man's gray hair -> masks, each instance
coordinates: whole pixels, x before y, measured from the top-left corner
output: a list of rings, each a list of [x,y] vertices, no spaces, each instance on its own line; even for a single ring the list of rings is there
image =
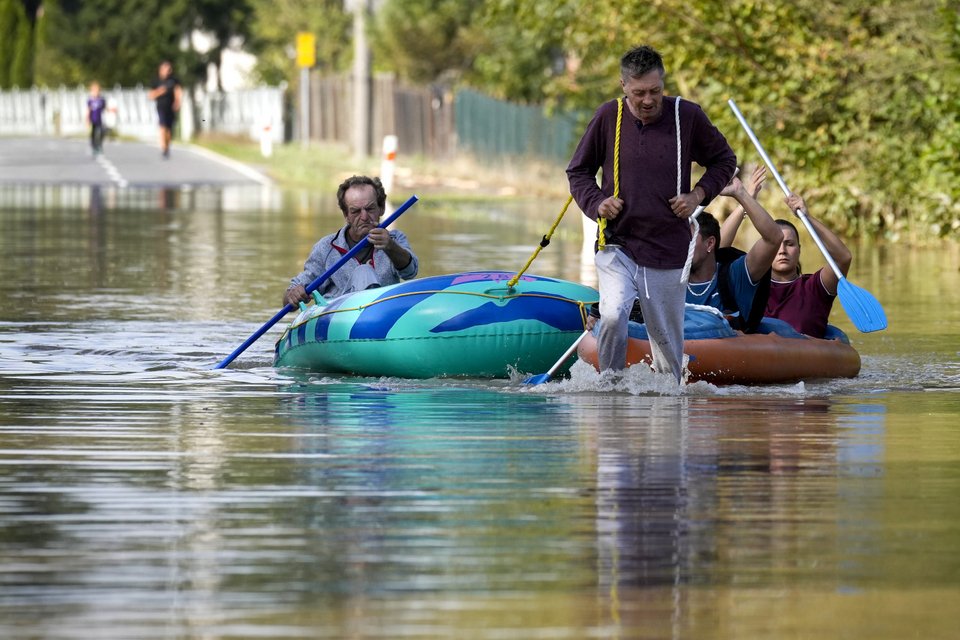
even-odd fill
[[[661,55],[654,49],[646,45],[633,48],[621,57],[621,75],[623,78],[638,77],[645,75],[654,70],[658,70],[662,76],[666,73]]]
[[[379,177],[372,177],[355,175],[342,182],[339,186],[337,194],[338,205],[345,216],[347,212],[345,200],[345,194],[348,189],[354,186],[365,185],[372,186],[375,192],[377,204],[381,211],[384,211],[387,195]]]

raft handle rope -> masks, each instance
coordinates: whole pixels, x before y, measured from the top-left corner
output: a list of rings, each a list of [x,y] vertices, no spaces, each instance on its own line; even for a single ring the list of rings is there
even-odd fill
[[[427,290],[425,291],[415,291],[397,294],[376,299],[368,303],[350,307],[339,307],[335,309],[322,311],[306,319],[296,326],[304,324],[310,320],[325,316],[339,313],[361,311],[365,309],[387,301],[410,296],[446,294],[475,296],[497,300],[513,299],[524,297],[534,297],[562,301],[578,305],[583,326],[586,327],[588,312],[587,307],[599,301],[583,301],[573,300],[561,296],[541,293],[522,293],[504,296],[470,291]],[[292,323],[288,330],[295,327]]]

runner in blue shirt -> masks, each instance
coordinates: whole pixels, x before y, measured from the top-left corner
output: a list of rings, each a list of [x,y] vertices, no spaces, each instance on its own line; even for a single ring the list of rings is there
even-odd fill
[[[87,100],[87,120],[91,127],[91,131],[90,140],[93,154],[96,155],[102,153],[103,132],[103,123],[102,118],[103,112],[106,106],[106,100],[102,97],[99,82],[92,82],[89,89],[89,96]]]

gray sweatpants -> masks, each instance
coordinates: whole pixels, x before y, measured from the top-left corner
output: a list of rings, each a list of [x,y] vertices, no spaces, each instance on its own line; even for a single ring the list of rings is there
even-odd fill
[[[651,345],[654,371],[672,374],[679,383],[682,374],[685,285],[681,280],[682,269],[662,270],[639,266],[618,247],[609,245],[597,252],[595,259],[598,275],[601,320],[598,338],[598,355],[600,370],[620,370],[626,368],[627,338],[627,322],[635,299],[639,299]]]

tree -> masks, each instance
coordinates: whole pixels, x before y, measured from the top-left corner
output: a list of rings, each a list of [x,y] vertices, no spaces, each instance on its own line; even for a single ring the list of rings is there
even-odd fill
[[[10,84],[23,88],[28,88],[33,85],[34,29],[32,19],[23,12],[18,20],[13,58],[10,67]]]
[[[22,19],[22,8],[18,0],[0,0],[0,34],[5,34],[0,40],[0,89],[10,88],[12,84],[12,78],[11,73],[16,52],[17,39],[10,35],[18,33],[20,23]]]
[[[569,3],[545,3],[533,0],[388,0],[378,12],[373,40],[376,65],[412,82],[427,83],[458,83],[477,87],[497,97],[514,101],[541,102],[551,94],[547,87],[563,69],[564,36],[568,26],[575,18],[569,10]]]
[[[220,68],[223,51],[235,40],[245,41],[249,36],[253,11],[249,0],[197,0],[188,8],[192,15],[193,29],[213,35],[213,45],[210,50],[199,54],[197,62],[204,70],[211,64],[216,67],[218,87],[222,89],[220,85]]]
[[[327,71],[339,71],[345,69],[349,62],[352,49],[352,41],[350,33],[351,19],[344,9],[342,0],[249,0],[252,12],[248,45],[258,56],[256,71],[263,81],[274,84],[284,81],[293,83],[297,73],[294,61],[296,34],[301,31],[313,33],[316,37],[317,46],[316,57],[318,67]]]
[[[484,0],[391,0],[383,5],[377,14],[372,41],[375,65],[396,72],[401,78],[420,83],[433,83],[460,77],[471,67],[481,41],[481,34],[471,26]]]
[[[152,80],[161,61],[171,59],[183,83],[190,85],[206,78],[207,64],[219,65],[221,51],[234,38],[245,38],[253,10],[245,0],[103,0],[93,3],[76,0],[47,0],[40,22],[43,35],[37,58],[37,76],[48,84],[84,84],[95,78],[105,85],[116,84],[128,85],[146,84]],[[192,36],[196,31],[213,35],[213,49],[201,52],[194,49]]]
[[[495,96],[515,101],[558,103],[564,102],[567,37],[569,31],[578,18],[570,2],[546,3],[535,0],[487,0],[476,22],[478,47],[473,66],[466,74],[466,81],[484,87]]]
[[[78,84],[91,76],[83,70],[81,61],[64,56],[60,50],[56,35],[66,23],[66,18],[61,15],[61,10],[58,2],[49,0],[44,7],[43,14],[37,18],[35,33],[34,61],[35,83],[39,86],[55,86],[61,84]]]
[[[565,106],[589,114],[601,102],[618,95],[618,57],[634,44],[650,43],[663,53],[667,67],[667,91],[700,102],[729,139],[743,162],[759,159],[726,105],[727,97],[734,97],[792,188],[810,197],[818,212],[848,234],[870,232],[895,236],[907,228],[931,229],[940,234],[955,232],[960,218],[960,160],[955,153],[960,133],[956,95],[960,95],[960,37],[957,0],[796,0],[782,3],[751,0],[626,0],[613,4],[560,0],[550,7],[563,21],[554,25],[527,0],[505,3],[487,0],[488,33],[513,30],[524,48],[561,32],[567,70],[546,82],[531,81],[529,97],[536,100],[538,82],[543,100],[565,96]],[[494,73],[472,77],[496,86]]]
[[[157,65],[165,58],[174,62],[180,76],[190,80],[190,73],[195,67],[195,60],[189,60],[189,53],[181,51],[180,45],[192,26],[186,7],[190,4],[187,0],[102,0],[92,3],[75,0],[48,0],[42,17],[44,40],[41,44],[43,67],[37,69],[38,76],[51,84],[85,84],[94,79],[105,85],[120,84],[128,86],[147,83],[155,76]]]

